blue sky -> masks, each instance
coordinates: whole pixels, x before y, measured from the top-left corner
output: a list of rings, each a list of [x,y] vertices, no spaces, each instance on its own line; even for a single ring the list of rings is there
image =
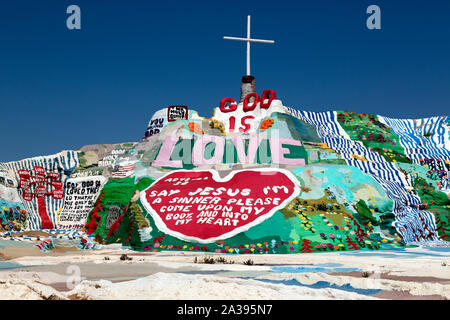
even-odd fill
[[[147,123],[153,112],[172,104],[185,104],[208,118],[223,96],[239,98],[240,78],[245,72],[245,43],[221,40],[224,35],[242,37],[246,36],[246,15],[252,15],[252,37],[276,40],[275,45],[252,44],[252,73],[256,78],[257,92],[272,88],[285,105],[315,111],[339,109],[372,113],[401,118],[415,118],[449,114],[450,100],[450,1],[444,0],[299,1],[234,1],[193,0],[189,1],[145,1],[55,0],[25,1],[1,1],[0,11],[0,161],[18,160],[26,157],[56,153],[64,149],[74,149],[88,144],[138,141],[144,134]],[[66,9],[71,3],[81,7],[81,30],[67,30],[66,25]],[[366,25],[366,9],[371,3],[381,7],[381,30],[367,30]]]

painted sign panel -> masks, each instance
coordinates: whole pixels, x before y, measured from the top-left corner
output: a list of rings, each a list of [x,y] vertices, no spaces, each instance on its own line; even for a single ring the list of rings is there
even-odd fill
[[[59,222],[58,224],[59,228],[65,228],[76,229],[84,227],[88,215],[93,206],[106,179],[102,176],[95,176],[97,177],[79,178],[72,178],[67,180],[66,187],[66,193],[64,207],[59,216]]]
[[[186,106],[177,105],[175,106],[169,106],[167,110],[167,119],[170,123],[179,119],[183,120],[187,120],[188,118],[188,107]]]
[[[222,179],[216,170],[191,171],[181,170],[170,173],[159,179],[141,194],[141,201],[152,216],[158,228],[163,232],[184,240],[206,243],[231,237],[252,227],[271,217],[277,210],[285,207],[299,192],[296,179],[290,172],[282,169],[262,168],[234,171]]]

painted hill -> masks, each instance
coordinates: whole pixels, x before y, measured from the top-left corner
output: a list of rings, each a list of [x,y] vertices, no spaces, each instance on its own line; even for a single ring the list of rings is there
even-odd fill
[[[284,106],[273,90],[265,90],[261,96],[255,93],[249,93],[241,104],[230,98],[222,99],[212,118],[207,119],[185,106],[170,106],[156,112],[150,120],[144,136],[140,141],[109,145],[92,145],[54,155],[0,164],[0,229],[4,232],[47,229],[86,233],[102,243],[120,243],[142,251],[176,250],[256,254],[273,253],[300,253],[342,250],[368,250],[430,242],[445,242],[450,240],[449,164],[450,158],[449,116],[439,116],[423,119],[393,119],[377,115],[341,111],[327,112],[311,112]]]

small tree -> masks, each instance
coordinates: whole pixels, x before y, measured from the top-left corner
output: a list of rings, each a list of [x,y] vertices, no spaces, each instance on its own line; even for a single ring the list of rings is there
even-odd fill
[[[98,215],[98,211],[102,210],[103,203],[102,198],[104,194],[104,191],[99,197],[96,204],[94,209],[91,211],[90,216],[90,222],[86,224],[87,230],[87,234],[91,234],[94,233],[99,223],[102,218],[102,216]]]
[[[307,239],[303,239],[302,244],[302,245],[301,249],[302,253],[310,253],[315,251],[311,249],[313,248],[309,240]]]
[[[384,144],[386,143],[386,141],[382,134],[380,134],[377,141]]]
[[[345,241],[349,244],[348,245],[349,248],[354,250],[358,250],[360,249],[356,244],[354,240],[352,240],[347,234],[347,236]]]

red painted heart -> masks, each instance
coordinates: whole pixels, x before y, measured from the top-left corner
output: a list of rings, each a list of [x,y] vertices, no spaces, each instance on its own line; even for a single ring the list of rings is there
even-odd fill
[[[183,240],[204,243],[209,243],[221,239],[225,239],[247,230],[269,218],[278,210],[285,207],[299,192],[296,179],[288,170],[268,168],[235,171],[221,179],[215,170],[192,171],[180,170],[168,174],[154,182],[151,186],[141,193],[141,201],[152,216],[158,228],[162,231]]]

